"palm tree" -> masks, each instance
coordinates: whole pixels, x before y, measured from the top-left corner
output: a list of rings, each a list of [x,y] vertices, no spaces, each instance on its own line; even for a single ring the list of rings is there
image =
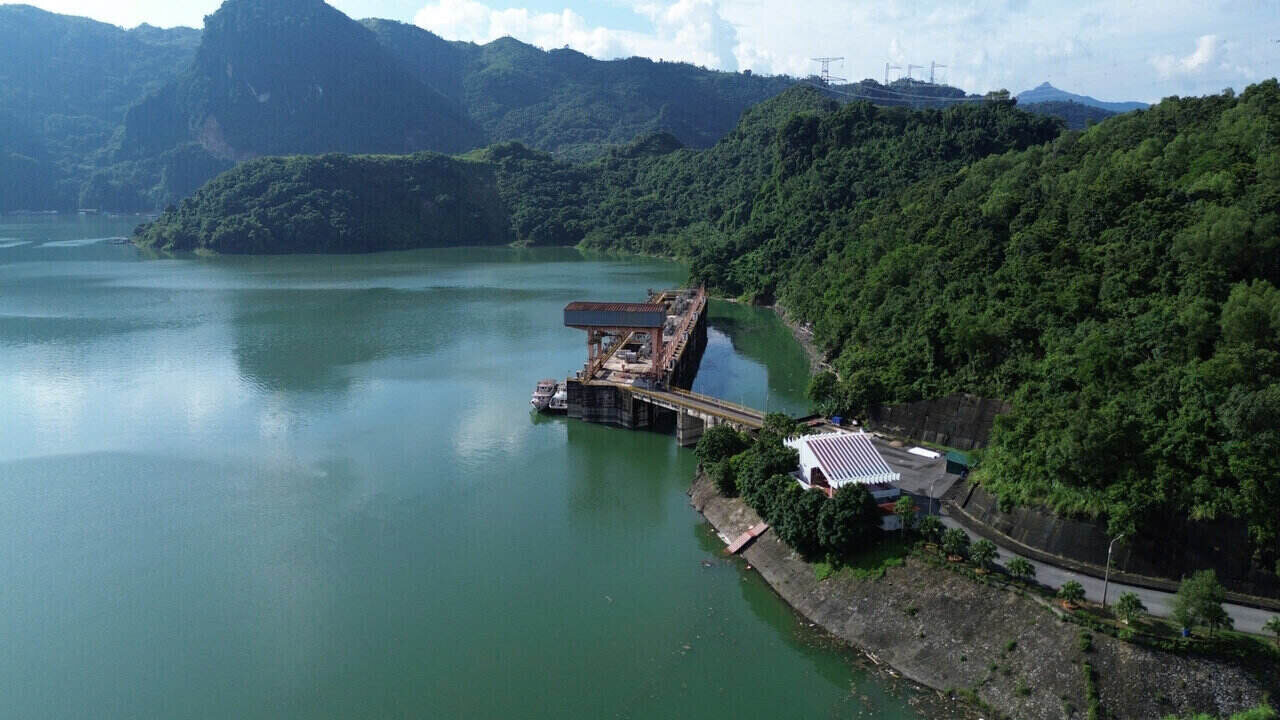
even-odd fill
[[[985,539],[974,542],[969,551],[970,558],[978,567],[983,572],[989,570],[992,563],[996,558],[998,554],[997,548],[994,543]]]
[[[943,550],[950,556],[964,557],[969,547],[970,541],[969,537],[965,531],[958,528],[947,529],[943,534],[942,539]]]
[[[1006,568],[1010,575],[1016,580],[1027,581],[1034,577],[1036,570],[1034,565],[1024,558],[1015,556],[1006,564]]]
[[[940,519],[935,515],[927,515],[921,518],[917,526],[917,530],[927,542],[934,543],[938,543],[945,529]]]
[[[1069,580],[1062,585],[1056,595],[1063,601],[1064,605],[1076,605],[1083,601],[1085,597],[1085,592],[1083,586],[1077,581],[1073,580]]]

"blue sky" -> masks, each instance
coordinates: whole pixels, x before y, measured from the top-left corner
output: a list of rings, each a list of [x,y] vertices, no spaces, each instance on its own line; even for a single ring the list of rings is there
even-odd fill
[[[1061,88],[1110,100],[1155,100],[1168,95],[1199,95],[1244,86],[1280,72],[1280,0],[808,0],[511,0],[331,0],[331,4],[354,18],[381,17],[415,23],[446,38],[486,42],[506,34],[545,48],[570,46],[602,59],[634,55],[681,60],[725,70],[751,69],[760,73],[808,74],[817,70],[812,56],[845,56],[831,72],[854,79],[884,77],[885,65],[943,63],[942,80],[974,92],[1005,88],[1017,93],[1047,80]],[[200,26],[203,16],[217,8],[219,0],[27,0],[52,11],[87,16],[128,27],[144,22],[162,26]]]

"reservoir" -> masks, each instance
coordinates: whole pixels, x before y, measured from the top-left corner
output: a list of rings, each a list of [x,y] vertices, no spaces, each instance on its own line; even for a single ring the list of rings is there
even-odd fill
[[[8,718],[540,718],[917,717],[908,691],[862,671],[851,655],[813,631],[715,537],[687,501],[695,457],[667,436],[530,414],[529,391],[536,379],[565,376],[586,359],[581,332],[562,326],[562,307],[573,299],[634,300],[685,280],[684,267],[656,260],[585,255],[573,249],[449,249],[353,256],[159,258],[104,238],[128,235],[136,219],[0,217],[0,646],[0,687]],[[804,413],[807,358],[769,310],[712,302],[708,346],[693,390],[772,410]]]

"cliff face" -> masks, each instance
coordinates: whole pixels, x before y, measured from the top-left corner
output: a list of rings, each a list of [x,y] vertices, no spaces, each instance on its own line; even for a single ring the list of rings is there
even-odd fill
[[[1097,634],[1091,652],[1079,650],[1077,626],[1061,622],[1053,613],[1033,601],[912,560],[902,567],[890,569],[880,581],[864,581],[839,573],[819,583],[811,566],[768,531],[742,554],[784,599],[803,615],[845,641],[865,650],[917,682],[941,690],[966,690],[1004,716],[1050,720],[1085,716],[1088,705],[1084,663],[1091,664],[1101,704],[1109,718],[1147,718],[1207,711],[1217,717],[1255,706],[1280,679],[1259,680],[1240,668],[1220,661],[1161,653]],[[693,505],[722,533],[731,538],[759,521],[758,515],[740,500],[721,497],[709,480],[700,476],[690,490]]]
[[[407,66],[380,45],[373,32],[319,0],[229,0],[207,18],[201,45],[191,66],[167,88],[132,110],[126,120],[124,152],[128,154],[162,151],[177,139],[200,140],[207,150],[233,161],[266,154],[337,152],[411,152],[421,150],[455,152],[481,145],[484,136],[459,104],[422,83]],[[216,142],[208,142],[210,124],[218,128]]]

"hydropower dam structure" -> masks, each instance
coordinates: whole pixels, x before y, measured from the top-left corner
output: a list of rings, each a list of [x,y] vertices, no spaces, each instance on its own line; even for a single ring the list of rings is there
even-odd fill
[[[707,341],[707,296],[704,288],[649,291],[646,303],[604,302],[570,302],[564,309],[564,325],[586,331],[587,359],[582,368],[566,380],[568,417],[590,422],[610,424],[630,429],[664,430],[673,427],[676,439],[680,446],[694,446],[707,427],[727,423],[741,430],[756,430],[763,426],[764,413],[755,409],[691,391]]]

